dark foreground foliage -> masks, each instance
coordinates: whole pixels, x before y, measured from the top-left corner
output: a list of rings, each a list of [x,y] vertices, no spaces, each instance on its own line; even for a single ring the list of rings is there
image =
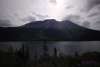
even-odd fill
[[[55,47],[54,50],[54,55],[50,56],[48,53],[48,49],[44,44],[43,48],[44,52],[43,51],[43,56],[40,56],[40,58],[37,58],[37,54],[36,52],[33,58],[35,59],[31,59],[30,57],[30,53],[29,48],[28,48],[23,45],[22,48],[21,48],[18,50],[15,51],[11,48],[13,47],[9,47],[8,51],[6,51],[0,50],[0,67],[100,67],[100,52],[90,52],[84,53],[80,55],[76,52],[75,53],[73,56],[68,56],[64,55],[66,56],[60,55],[58,57],[57,53],[57,49]]]

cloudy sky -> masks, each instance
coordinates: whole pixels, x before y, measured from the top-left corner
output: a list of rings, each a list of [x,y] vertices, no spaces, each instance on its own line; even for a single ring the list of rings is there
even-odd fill
[[[0,0],[0,26],[6,27],[7,26],[19,26],[27,23],[32,20],[37,20],[52,19],[50,18],[55,19],[60,21],[63,20],[71,20],[75,23],[83,26],[86,27],[97,30],[100,30],[100,0]]]

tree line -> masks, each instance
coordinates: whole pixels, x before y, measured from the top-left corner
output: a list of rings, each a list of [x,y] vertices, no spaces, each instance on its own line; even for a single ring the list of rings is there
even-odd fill
[[[53,48],[53,55],[51,56],[48,51],[49,51],[49,47],[44,43],[44,45],[42,47],[43,51],[43,55],[38,58],[38,54],[36,50],[33,57],[35,59],[30,58],[31,53],[30,52],[30,48],[26,46],[23,44],[21,48],[19,49],[14,50],[12,46],[9,46],[8,50],[6,50],[8,51],[0,50],[0,67],[2,66],[3,67],[8,67],[6,66],[11,67],[100,67],[100,52],[86,52],[82,54],[80,54],[77,52],[75,52],[73,56],[69,55],[62,55],[63,53],[58,55],[58,51],[57,48]]]

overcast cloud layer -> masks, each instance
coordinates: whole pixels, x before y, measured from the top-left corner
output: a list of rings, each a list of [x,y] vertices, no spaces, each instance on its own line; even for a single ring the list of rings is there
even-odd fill
[[[29,21],[36,20],[43,20],[49,18],[53,18],[57,20],[71,20],[75,23],[80,25],[86,27],[97,30],[100,30],[100,0],[0,0],[0,26],[6,27],[9,26],[18,26],[28,23]],[[6,22],[9,21],[11,22]]]

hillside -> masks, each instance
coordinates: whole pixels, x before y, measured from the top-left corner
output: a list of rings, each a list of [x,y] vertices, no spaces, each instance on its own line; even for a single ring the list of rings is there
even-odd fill
[[[73,23],[70,21],[57,21],[53,19],[47,19],[49,20],[39,21],[34,21],[19,27],[7,27],[3,28],[5,27],[0,27],[0,41],[29,41],[38,40],[42,40],[57,41],[92,41],[96,40],[94,41],[100,40],[100,31],[97,31],[89,29],[79,26],[78,25]]]

